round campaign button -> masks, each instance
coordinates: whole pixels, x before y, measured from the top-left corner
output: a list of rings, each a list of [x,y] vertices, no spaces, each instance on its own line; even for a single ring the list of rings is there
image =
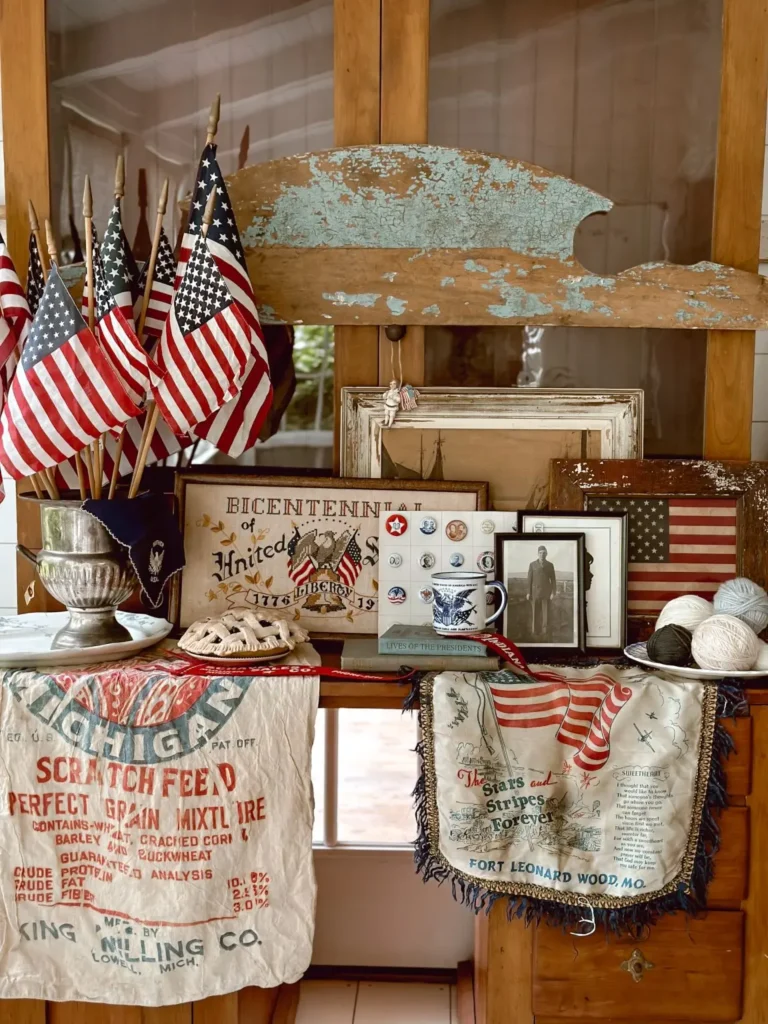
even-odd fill
[[[420,600],[424,603],[430,603],[433,601],[434,595],[432,588],[428,587],[425,587],[419,590],[419,596]]]
[[[495,564],[495,560],[493,552],[489,551],[485,551],[480,554],[477,559],[477,568],[486,573],[493,571]]]
[[[390,535],[395,536],[402,536],[407,530],[407,520],[400,514],[393,514],[388,517],[385,522],[385,528]]]
[[[401,554],[396,552],[394,552],[389,555],[388,561],[390,566],[397,568],[401,566],[403,562],[403,558]]]
[[[486,519],[481,522],[480,526],[481,530],[484,534],[492,534],[495,530],[495,524],[491,519]]]
[[[461,520],[452,520],[446,525],[445,532],[447,537],[450,541],[457,542],[463,541],[467,537],[468,529],[466,523]]]
[[[449,562],[451,566],[455,568],[459,568],[463,565],[465,560],[464,555],[459,552],[455,552],[450,555]]]
[[[434,534],[437,528],[437,521],[432,517],[427,516],[422,519],[420,523],[420,530],[423,534],[428,535]]]
[[[434,554],[430,552],[423,552],[419,558],[419,564],[422,569],[430,569],[434,567],[436,563],[436,559]]]
[[[406,592],[404,588],[399,586],[393,586],[388,590],[387,597],[389,602],[395,604],[401,604],[405,602],[406,598]]]

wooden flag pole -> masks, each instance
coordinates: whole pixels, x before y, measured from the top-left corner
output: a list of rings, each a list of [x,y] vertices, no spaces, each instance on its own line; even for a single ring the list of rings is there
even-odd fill
[[[42,242],[38,219],[33,203],[30,199],[28,202],[28,211],[30,227],[31,232],[35,240],[44,276],[46,276],[48,267],[45,248],[43,247]],[[44,496],[43,485],[38,474],[32,474],[29,478],[36,495],[41,500]]]
[[[38,478],[40,482],[48,492],[49,496],[52,500],[60,500],[60,494],[53,475],[49,468],[40,471]],[[58,259],[54,237],[50,221],[46,220],[45,225],[46,237],[48,252],[51,261],[57,263]]]
[[[31,200],[28,200],[28,212],[30,228],[36,243],[44,276],[47,276],[49,266],[45,247],[43,245],[37,216],[35,208]]]
[[[89,175],[86,174],[84,183],[83,208],[85,231],[86,257],[86,286],[88,290],[88,326],[92,333],[95,331],[95,289],[93,255],[93,234],[92,230],[93,208],[92,195]],[[83,452],[92,497],[98,499],[101,495],[101,486],[100,461],[98,451],[98,438]]]
[[[159,408],[155,405],[145,424],[129,492],[129,498],[135,497],[139,489],[151,443],[157,424],[159,413]],[[207,201],[202,221],[201,233],[204,239],[207,235],[209,226],[212,222],[216,198],[216,189],[214,185]]]
[[[211,145],[214,141],[217,133],[220,114],[221,96],[217,93],[211,106],[207,128],[206,145]]]
[[[137,330],[137,336],[142,343],[149,302],[162,232],[164,217],[167,207],[169,188],[169,179],[165,178],[157,207],[155,225],[150,256],[148,261],[146,278],[139,320]],[[120,435],[115,453],[114,462],[108,497],[112,499],[115,493],[119,476],[121,459],[125,440],[125,426]],[[145,426],[151,419],[154,413],[155,403],[150,399],[146,407],[146,415]]]

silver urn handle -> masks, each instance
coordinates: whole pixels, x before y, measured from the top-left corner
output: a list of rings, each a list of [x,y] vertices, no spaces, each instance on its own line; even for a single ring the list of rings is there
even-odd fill
[[[37,567],[38,563],[38,557],[27,547],[21,544],[16,545],[17,552],[23,556],[28,561]]]

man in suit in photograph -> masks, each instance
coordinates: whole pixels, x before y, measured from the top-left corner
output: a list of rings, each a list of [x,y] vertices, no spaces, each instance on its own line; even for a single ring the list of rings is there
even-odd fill
[[[547,559],[547,548],[541,544],[538,549],[538,556],[536,560],[530,563],[528,570],[527,599],[531,604],[532,614],[532,632],[535,637],[542,640],[548,639],[549,625],[549,605],[556,592],[556,577],[554,565]]]

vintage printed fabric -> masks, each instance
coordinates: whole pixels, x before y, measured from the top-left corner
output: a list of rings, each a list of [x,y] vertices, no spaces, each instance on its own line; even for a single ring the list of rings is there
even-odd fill
[[[712,759],[717,687],[649,675],[639,670],[602,667],[578,670],[534,667],[535,678],[504,672],[474,674],[445,671],[421,686],[424,768],[420,805],[422,832],[420,866],[426,877],[457,877],[464,899],[478,907],[484,894],[493,893],[611,910],[690,891]],[[517,906],[529,910],[532,901]]]
[[[52,674],[24,670],[4,671],[0,695],[0,997],[158,1005],[191,1001],[252,985],[269,987],[298,980],[309,965],[313,938],[315,887],[311,851],[312,815],[310,756],[319,691],[319,677],[212,677],[168,674],[166,661],[140,660]]]

